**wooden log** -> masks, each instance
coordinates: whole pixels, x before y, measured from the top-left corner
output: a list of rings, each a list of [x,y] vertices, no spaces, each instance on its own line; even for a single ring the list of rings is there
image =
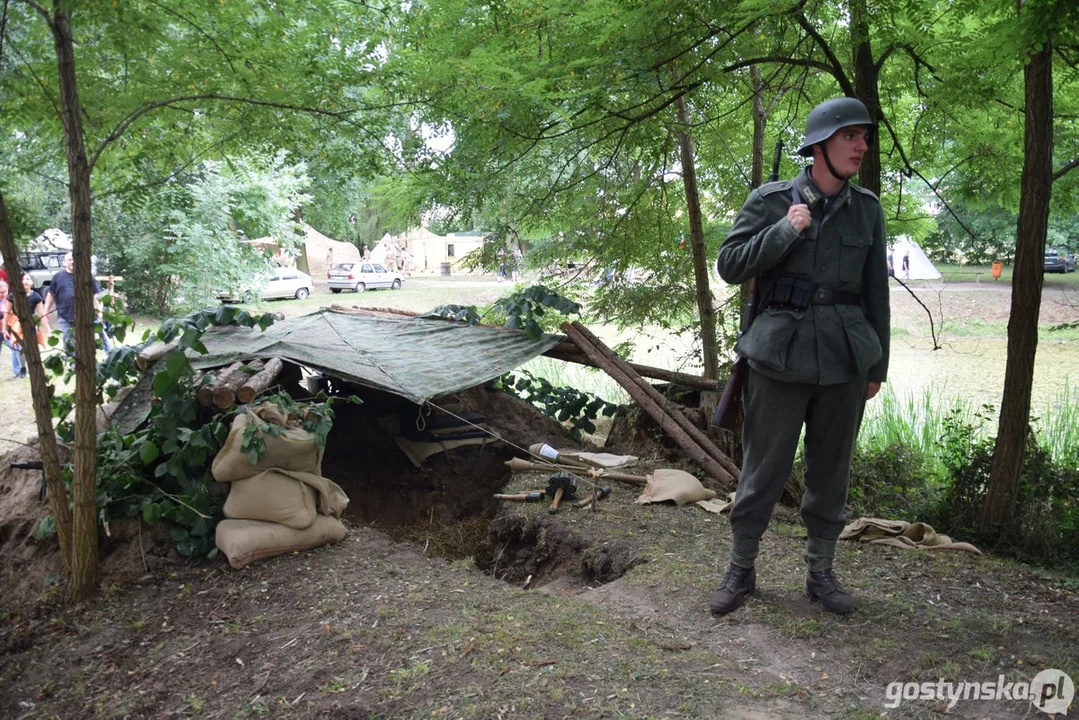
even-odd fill
[[[263,369],[256,374],[248,378],[246,382],[236,391],[236,399],[242,404],[248,404],[259,394],[272,385],[283,368],[283,361],[279,358],[273,358],[268,361]]]
[[[214,372],[215,377],[213,381],[199,388],[196,393],[196,397],[199,404],[205,407],[209,407],[213,405],[213,400],[215,388],[222,379],[242,367],[243,363],[237,362],[224,369]]]
[[[255,361],[249,364],[242,364],[234,371],[219,378],[213,385],[213,403],[217,408],[224,409],[231,407],[236,401],[236,392],[249,378],[251,370],[261,371],[263,367],[262,361]]]
[[[571,325],[576,329],[615,366],[621,370],[642,388],[649,397],[662,408],[668,407],[668,401],[650,384],[634,372],[632,367],[578,321]],[[740,479],[740,468],[712,442],[704,432],[690,421],[676,408],[671,408],[669,414],[688,435],[732,476],[737,483]]]
[[[168,343],[157,341],[148,345],[139,352],[135,360],[136,365],[141,372],[145,372],[159,359],[177,347],[180,340],[178,336]]]
[[[640,385],[613,363],[574,326],[567,322],[562,324],[561,329],[595,362],[628,392],[631,397],[689,456],[693,461],[724,488],[732,490],[738,482],[722,465],[699,446],[687,432],[650,397]]]
[[[680,385],[707,391],[719,391],[723,388],[717,381],[689,374],[633,363],[628,364],[639,375]],[[563,342],[542,353],[546,356],[565,361],[592,367],[598,367],[573,342]]]
[[[545,463],[533,462],[518,458],[514,458],[505,462],[506,466],[515,471],[555,472],[563,470],[587,477],[610,479],[640,487],[646,486],[649,477],[618,472],[601,468],[591,468],[587,469],[568,465],[561,465],[557,463]]]

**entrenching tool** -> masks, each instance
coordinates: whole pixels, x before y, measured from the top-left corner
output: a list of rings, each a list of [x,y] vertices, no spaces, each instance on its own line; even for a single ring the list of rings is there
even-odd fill
[[[610,494],[612,490],[611,486],[606,484],[593,490],[593,492],[583,499],[577,502],[577,508],[585,508],[592,505],[594,510],[594,505],[597,501],[606,497]]]
[[[571,473],[563,471],[550,476],[546,492],[548,496],[553,496],[553,500],[548,512],[553,514],[558,512],[559,505],[563,498],[571,501],[575,498],[578,485],[578,478]]]
[[[511,494],[499,494],[497,493],[493,495],[494,499],[505,501],[528,502],[537,502],[543,500],[547,495],[547,491],[531,491],[531,492]]]

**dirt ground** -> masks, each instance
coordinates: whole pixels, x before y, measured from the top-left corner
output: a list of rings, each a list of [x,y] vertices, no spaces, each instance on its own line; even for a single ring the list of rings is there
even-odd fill
[[[416,469],[398,454],[384,451],[369,418],[338,416],[323,469],[350,495],[347,537],[340,544],[266,560],[237,572],[223,559],[192,566],[174,554],[164,528],[116,522],[102,541],[102,589],[94,601],[72,609],[59,602],[60,569],[53,539],[37,540],[32,530],[46,511],[38,500],[38,473],[8,468],[8,462],[33,459],[32,448],[17,448],[0,466],[0,718],[164,717],[429,718],[713,718],[1036,717],[1042,714],[1025,700],[906,701],[889,709],[888,685],[897,682],[1027,682],[1043,668],[1061,668],[1079,682],[1079,578],[1039,570],[999,558],[843,544],[836,567],[856,597],[859,609],[846,619],[826,615],[804,595],[804,531],[795,509],[780,507],[764,540],[758,568],[758,591],[742,609],[721,620],[708,615],[708,598],[721,579],[731,536],[725,519],[694,506],[636,505],[637,488],[619,483],[594,513],[570,507],[549,515],[546,504],[493,503],[489,493],[543,488],[546,475],[508,472],[500,465],[518,446],[544,440],[563,447],[570,443],[559,428],[509,397],[471,390],[454,407],[482,411],[507,440],[504,445],[459,448]],[[681,465],[662,441],[639,430],[634,448],[645,464],[637,472]]]

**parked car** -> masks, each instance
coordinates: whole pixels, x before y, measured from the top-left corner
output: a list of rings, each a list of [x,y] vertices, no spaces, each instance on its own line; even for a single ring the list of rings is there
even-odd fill
[[[51,251],[46,252],[31,251],[20,253],[18,257],[20,268],[29,273],[33,280],[33,285],[36,290],[43,292],[51,282],[53,276],[63,268],[63,260],[66,253]]]
[[[333,265],[327,273],[328,283],[331,292],[338,293],[344,290],[349,290],[355,292],[362,292],[369,289],[388,288],[395,290],[400,289],[403,284],[403,278],[399,273],[388,271],[381,264],[369,262],[347,262]]]
[[[1065,273],[1076,271],[1076,255],[1065,250],[1048,249],[1045,254],[1043,271]]]
[[[261,299],[277,299],[288,298],[305,299],[311,294],[313,286],[311,276],[294,268],[287,268],[279,267],[267,272],[255,274],[245,286],[229,292],[223,292],[219,294],[219,299],[223,302],[249,302],[254,299],[256,291],[260,291]]]

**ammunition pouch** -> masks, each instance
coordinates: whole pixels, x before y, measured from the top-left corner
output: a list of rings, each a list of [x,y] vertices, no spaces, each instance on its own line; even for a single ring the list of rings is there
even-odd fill
[[[807,277],[788,275],[782,275],[776,278],[764,303],[764,307],[801,311],[806,310],[813,301],[816,284]]]

